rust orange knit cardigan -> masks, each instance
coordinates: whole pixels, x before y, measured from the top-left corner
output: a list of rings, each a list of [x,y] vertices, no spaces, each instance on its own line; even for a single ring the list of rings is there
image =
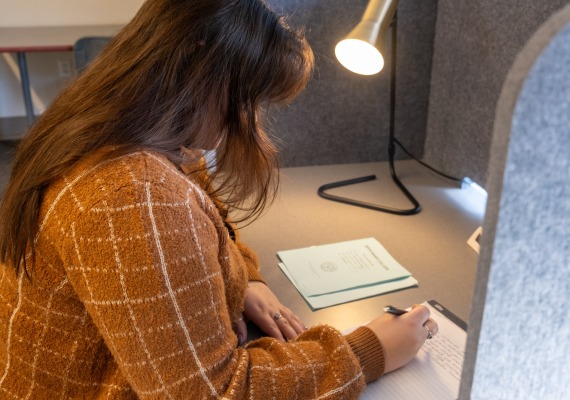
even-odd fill
[[[232,327],[243,307],[244,291],[249,280],[261,280],[255,255],[238,240],[232,241],[216,206],[200,187],[164,158],[155,154],[139,152],[98,163],[82,163],[68,176],[48,187],[42,206],[33,281],[15,275],[13,268],[1,266],[0,274],[0,398],[5,399],[294,399],[356,399],[367,382],[383,374],[384,363],[382,347],[372,330],[361,328],[347,336],[326,325],[313,327],[293,341],[285,343],[272,338],[263,338],[239,347]]]

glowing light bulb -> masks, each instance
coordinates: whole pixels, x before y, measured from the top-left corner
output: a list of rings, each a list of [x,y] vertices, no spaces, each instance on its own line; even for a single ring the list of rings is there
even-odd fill
[[[339,42],[336,47],[335,50],[336,57],[343,66],[353,72],[363,75],[372,75],[381,71],[384,65],[384,60],[378,49],[369,43],[368,42],[356,39],[346,39]]]

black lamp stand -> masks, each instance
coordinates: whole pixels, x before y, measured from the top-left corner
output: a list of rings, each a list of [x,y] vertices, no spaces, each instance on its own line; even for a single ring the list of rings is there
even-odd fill
[[[390,101],[389,137],[388,150],[390,173],[393,181],[412,204],[414,208],[404,209],[399,209],[360,201],[327,193],[326,191],[330,189],[364,182],[376,179],[376,175],[371,175],[352,179],[335,182],[323,185],[318,188],[318,193],[322,198],[383,212],[399,215],[413,215],[418,213],[422,210],[420,204],[399,179],[396,174],[394,164],[394,160],[396,141],[394,136],[395,126],[395,106],[396,100],[395,96],[396,88],[396,60],[397,24],[397,12],[392,22],[391,53]]]

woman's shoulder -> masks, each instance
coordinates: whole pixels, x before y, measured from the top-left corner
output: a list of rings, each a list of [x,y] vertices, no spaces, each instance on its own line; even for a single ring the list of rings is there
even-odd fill
[[[189,181],[187,177],[165,156],[158,153],[146,151],[138,151],[116,156],[98,157],[97,156],[89,157],[77,164],[66,177],[67,182],[73,182],[77,184],[104,183],[111,185],[133,184],[144,182],[153,183],[177,181]]]
[[[190,186],[194,184],[179,168],[164,155],[148,151],[138,151],[116,156],[87,158],[76,165],[65,178],[68,184],[72,183],[76,185],[107,185],[111,186],[160,184],[178,186],[183,183]]]
[[[72,207],[80,211],[105,204],[110,207],[128,207],[141,202],[148,201],[149,196],[160,202],[175,202],[184,201],[192,203],[200,202],[203,207],[208,203],[206,194],[201,190],[199,186],[185,175],[171,162],[163,155],[156,153],[144,151],[140,151],[107,158],[87,158],[76,165],[66,176],[50,185],[44,197],[44,211],[54,206]]]

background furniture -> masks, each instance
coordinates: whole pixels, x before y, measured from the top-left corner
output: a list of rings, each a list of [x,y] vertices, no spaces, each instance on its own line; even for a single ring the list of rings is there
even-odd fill
[[[111,35],[117,32],[121,27],[117,25],[97,25],[93,26],[30,27],[22,27],[0,28],[0,53],[13,53],[17,54],[23,97],[26,110],[26,114],[28,126],[32,124],[35,118],[30,89],[30,82],[27,65],[26,53],[31,52],[71,51],[77,39],[84,36],[105,35]]]
[[[95,37],[82,37],[76,41],[73,47],[73,51],[74,65],[76,72],[80,73],[101,51],[108,43],[112,37],[97,36]]]

